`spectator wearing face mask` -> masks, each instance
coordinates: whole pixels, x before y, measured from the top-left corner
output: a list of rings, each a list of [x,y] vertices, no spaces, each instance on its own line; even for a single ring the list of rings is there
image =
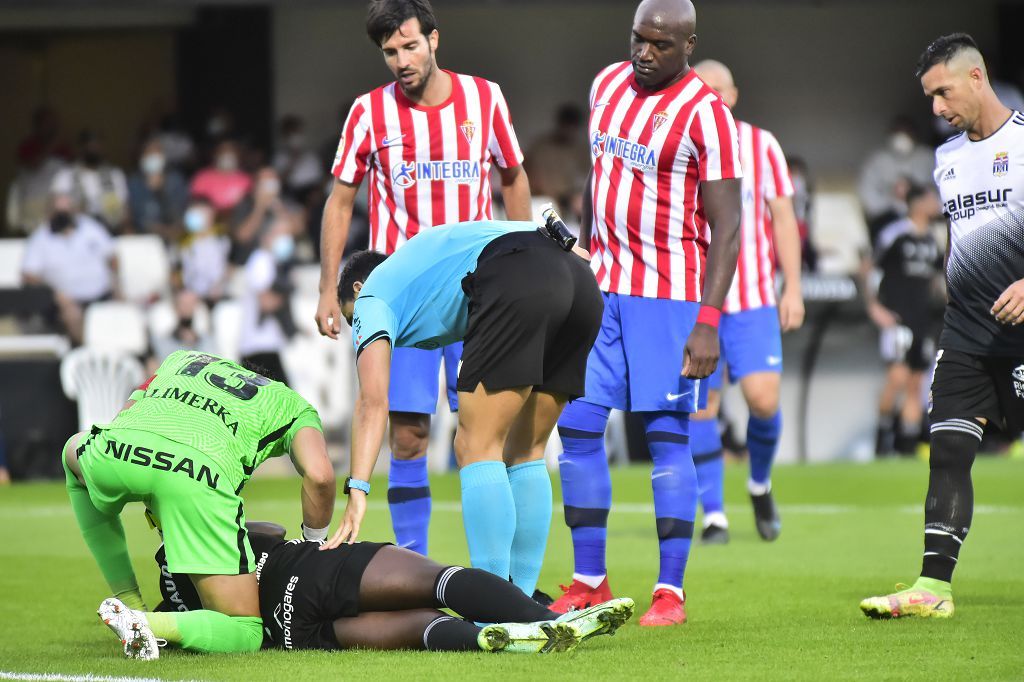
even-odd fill
[[[128,189],[124,172],[106,160],[102,138],[97,134],[89,130],[83,130],[79,137],[79,156],[71,167],[62,171],[55,177],[54,182],[63,185],[70,184],[83,212],[100,222],[112,233],[117,234],[124,231],[128,210]]]
[[[152,354],[147,360],[147,372],[152,375],[158,366],[172,353],[181,349],[193,350],[209,353],[217,353],[216,341],[210,334],[200,335],[193,323],[196,310],[200,302],[199,297],[191,292],[183,290],[176,295],[174,300],[177,322],[169,335],[155,336],[152,342]]]
[[[240,154],[238,145],[234,141],[225,140],[217,144],[213,157],[213,165],[199,171],[193,179],[189,191],[190,195],[207,197],[217,213],[225,214],[236,208],[251,190],[252,182],[251,177],[240,169]]]
[[[137,171],[128,178],[130,218],[134,232],[159,234],[169,244],[178,232],[188,197],[188,187],[185,178],[178,170],[168,166],[162,143],[158,138],[152,138],[143,147]]]
[[[194,197],[185,212],[183,221],[186,234],[180,250],[182,288],[203,300],[211,307],[224,296],[228,272],[228,255],[230,248],[230,240],[216,229],[214,206],[204,197]]]
[[[895,118],[891,124],[886,146],[878,149],[870,154],[861,169],[858,191],[873,243],[878,232],[884,227],[907,213],[906,194],[911,185],[923,186],[933,183],[934,151],[919,142],[912,122],[903,116]]]
[[[231,231],[232,247],[230,258],[231,263],[241,265],[246,263],[250,256],[260,243],[262,238],[274,223],[283,221],[291,223],[293,234],[300,234],[302,222],[302,211],[300,207],[282,195],[282,187],[277,173],[272,167],[266,167],[257,172],[252,196],[239,208],[238,214],[243,216]]]
[[[18,146],[16,155],[17,163],[17,175],[8,189],[6,215],[8,228],[16,234],[28,234],[47,219],[49,213],[50,191],[54,178],[65,166],[69,150],[61,141],[56,113],[47,107],[41,107],[33,113],[31,133]]]
[[[268,378],[288,382],[280,354],[290,337],[295,334],[296,328],[290,312],[290,297],[292,289],[288,275],[294,251],[295,226],[291,220],[280,219],[273,222],[260,241],[260,245],[249,258],[245,266],[246,293],[243,298],[242,332],[239,350],[243,360],[266,369]]]
[[[75,346],[82,343],[84,310],[90,303],[111,298],[115,294],[117,264],[114,241],[104,226],[91,217],[78,211],[76,197],[69,186],[58,184],[54,189],[49,220],[36,229],[27,242],[22,264],[23,284],[30,286],[47,285],[53,292],[59,321]]]

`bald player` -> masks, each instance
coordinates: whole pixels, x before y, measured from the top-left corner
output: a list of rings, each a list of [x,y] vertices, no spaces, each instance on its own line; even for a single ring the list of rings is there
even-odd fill
[[[784,154],[775,137],[768,131],[737,119],[740,158],[744,173],[742,184],[742,213],[738,266],[723,306],[720,333],[722,359],[709,381],[708,406],[691,417],[690,444],[697,473],[700,499],[704,514],[702,539],[705,543],[722,544],[728,542],[728,524],[723,501],[724,474],[722,445],[717,423],[724,369],[728,366],[728,379],[739,383],[749,411],[746,440],[750,456],[750,473],[747,484],[759,536],[768,542],[777,539],[782,525],[773,499],[770,474],[781,431],[779,403],[782,362],[781,332],[800,328],[805,314],[800,281],[801,260],[800,238],[792,201],[794,192]],[[700,79],[720,94],[731,110],[735,107],[739,95],[731,72],[722,62],[705,59],[693,67]],[[784,282],[781,295],[776,298],[775,281],[776,258],[781,268]]]
[[[692,540],[697,502],[697,480],[689,445],[689,416],[706,404],[706,379],[715,369],[719,356],[718,322],[737,262],[741,172],[734,119],[721,97],[699,79],[687,63],[696,46],[696,12],[688,0],[644,0],[637,9],[631,31],[630,60],[609,65],[597,75],[591,90],[589,130],[593,168],[586,196],[583,242],[593,253],[591,264],[605,300],[599,336],[587,360],[586,396],[568,405],[558,423],[564,451],[560,461],[565,520],[572,533],[575,567],[572,584],[551,608],[559,613],[605,601],[612,597],[605,564],[611,485],[603,438],[610,409],[635,411],[642,415],[654,465],[651,475],[659,550],[659,567],[650,609],[639,619],[642,626],[669,626],[685,623],[683,580]]]
[[[970,529],[973,511],[971,469],[986,424],[991,422],[1013,434],[1024,428],[1024,264],[1024,114],[1005,107],[993,91],[981,53],[971,36],[958,33],[937,38],[921,55],[916,72],[936,114],[961,131],[937,148],[934,174],[949,227],[946,267],[948,297],[929,406],[931,445],[929,485],[925,505],[924,555],[921,573],[914,585],[891,594],[862,600],[860,608],[872,618],[917,617],[948,618],[954,614],[951,580],[961,547]]]

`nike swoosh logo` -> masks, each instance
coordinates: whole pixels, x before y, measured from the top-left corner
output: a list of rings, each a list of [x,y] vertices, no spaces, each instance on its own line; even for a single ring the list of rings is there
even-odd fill
[[[690,392],[686,392],[681,394],[666,393],[666,399],[670,401],[675,401],[683,397],[690,395]]]
[[[783,358],[776,356],[768,356],[766,360],[768,364],[773,366],[781,364]]]
[[[381,141],[381,146],[386,147],[391,146],[400,141],[404,138],[405,134],[401,134],[395,137],[389,138],[385,136]]]
[[[665,476],[671,475],[674,472],[660,472],[660,473],[652,475],[652,480]]]
[[[609,101],[606,101],[595,104],[593,108],[595,109],[606,106],[611,102]]]

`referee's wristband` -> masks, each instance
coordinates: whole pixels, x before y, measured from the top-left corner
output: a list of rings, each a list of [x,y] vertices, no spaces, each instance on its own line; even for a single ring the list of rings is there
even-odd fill
[[[349,495],[352,489],[359,490],[368,496],[370,493],[370,483],[366,481],[361,480],[350,477],[348,477],[345,482],[344,489],[344,494]]]
[[[329,526],[320,529],[310,528],[302,524],[301,529],[303,539],[307,541],[321,541],[326,540],[329,528]]]
[[[718,328],[721,315],[721,310],[712,306],[702,305],[699,310],[696,320],[696,324],[705,324],[716,329]]]

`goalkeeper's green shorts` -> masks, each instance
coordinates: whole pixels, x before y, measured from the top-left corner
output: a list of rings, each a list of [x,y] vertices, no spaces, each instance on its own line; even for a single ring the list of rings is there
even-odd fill
[[[145,431],[118,428],[104,429],[94,427],[78,447],[78,461],[93,504],[104,514],[119,514],[127,502],[143,502],[152,513],[154,522],[161,529],[166,551],[168,569],[171,573],[230,575],[251,573],[255,568],[254,556],[247,538],[242,498],[232,488],[228,476],[219,470],[215,462],[198,450]]]

